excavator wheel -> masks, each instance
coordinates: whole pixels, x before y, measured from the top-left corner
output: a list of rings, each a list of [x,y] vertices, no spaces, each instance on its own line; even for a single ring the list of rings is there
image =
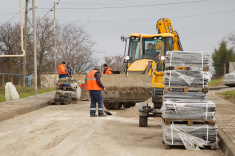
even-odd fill
[[[127,108],[133,107],[137,104],[133,103],[129,102],[131,103],[123,103],[123,105],[126,109]]]
[[[131,103],[131,107],[134,107],[136,104],[137,103]]]
[[[117,102],[116,103],[104,102],[104,105],[106,109],[111,110],[119,110],[122,106],[122,104]]]

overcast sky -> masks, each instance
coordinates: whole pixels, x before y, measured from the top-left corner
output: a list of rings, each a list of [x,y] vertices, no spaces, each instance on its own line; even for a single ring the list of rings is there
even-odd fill
[[[121,35],[127,36],[132,33],[148,33],[152,34],[156,33],[156,23],[159,18],[170,18],[174,29],[178,31],[184,50],[191,51],[208,51],[213,52],[218,46],[223,37],[227,37],[231,33],[235,33],[235,0],[164,0],[166,1],[158,0],[83,0],[60,0],[60,3],[56,7],[56,20],[61,23],[74,22],[78,24],[86,24],[88,32],[97,43],[97,48],[104,53],[99,54],[99,61],[96,63],[101,63],[102,56],[117,55],[123,55],[124,51],[124,43],[119,40]],[[19,10],[19,0],[1,0],[0,11],[0,22],[3,23],[7,21],[20,21]],[[53,2],[57,2],[59,0],[36,0],[36,6],[37,4],[36,15],[42,18],[53,6]],[[47,15],[53,19],[54,15],[52,11]],[[23,0],[23,8],[25,5],[25,0]],[[32,2],[28,5],[32,8]],[[31,11],[29,16],[32,16]]]

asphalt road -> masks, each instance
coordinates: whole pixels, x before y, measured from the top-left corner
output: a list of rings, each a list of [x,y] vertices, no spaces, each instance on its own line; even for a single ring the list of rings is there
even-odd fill
[[[34,155],[39,156],[48,156],[52,155],[59,156],[65,155],[86,156],[104,156],[108,155],[117,156],[140,156],[144,155],[179,156],[196,156],[200,155],[207,156],[220,156],[224,154],[219,150],[211,150],[189,151],[182,148],[164,149],[162,142],[162,135],[161,122],[160,118],[152,118],[149,123],[149,127],[138,127],[138,123],[137,106],[128,110],[122,110],[114,112],[112,116],[91,118],[89,116],[89,101],[83,101],[76,104],[66,105],[56,105],[50,106],[22,115],[16,117],[12,119],[0,122],[0,156],[17,156],[19,155],[30,156]],[[132,117],[131,114],[135,114]]]

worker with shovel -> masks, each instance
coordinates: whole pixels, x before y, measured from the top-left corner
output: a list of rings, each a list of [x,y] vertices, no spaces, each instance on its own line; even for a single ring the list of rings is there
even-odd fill
[[[71,78],[72,76],[72,72],[73,68],[72,68],[70,63],[67,63],[68,76]]]
[[[96,103],[98,103],[98,116],[101,117],[105,117],[108,115],[104,114],[103,107],[103,97],[101,91],[101,90],[106,91],[106,90],[103,85],[101,79],[100,67],[101,68],[99,65],[95,65],[95,68],[88,74],[87,79],[87,83],[86,87],[87,91],[89,91],[91,101],[90,110],[90,117],[97,117],[96,112]]]

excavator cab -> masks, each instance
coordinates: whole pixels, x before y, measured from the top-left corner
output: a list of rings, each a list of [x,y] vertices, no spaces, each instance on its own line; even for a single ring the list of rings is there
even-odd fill
[[[129,48],[128,53],[129,59],[128,61],[129,65],[138,60],[146,59],[146,60],[150,61],[155,64],[159,64],[158,65],[159,68],[160,66],[159,65],[162,65],[161,68],[156,69],[158,70],[156,71],[163,71],[163,60],[162,62],[161,58],[165,57],[166,51],[172,51],[173,49],[173,39],[172,34],[157,34],[153,35],[145,34],[131,34],[130,37]],[[134,71],[139,70],[130,68],[126,70],[129,71]],[[148,73],[151,75],[152,73],[153,72]],[[145,66],[142,67],[145,68]],[[140,69],[138,66],[139,69],[140,71]]]

